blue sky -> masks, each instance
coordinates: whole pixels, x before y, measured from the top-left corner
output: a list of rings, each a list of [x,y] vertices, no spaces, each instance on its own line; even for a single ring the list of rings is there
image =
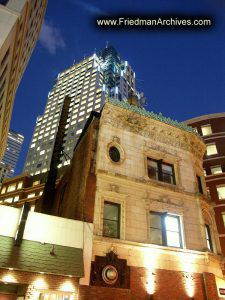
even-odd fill
[[[49,1],[41,35],[20,84],[16,94],[11,122],[11,128],[23,134],[25,139],[16,171],[16,175],[21,174],[37,117],[43,113],[48,94],[58,73],[88,55],[105,47],[107,41],[111,43],[118,51],[132,66],[136,73],[138,89],[144,92],[148,102],[147,109],[164,115],[180,121],[201,115],[225,111],[225,40],[224,36],[225,28],[225,4],[223,0],[153,0],[149,1],[123,0],[106,1],[102,0],[85,1],[77,0],[66,0],[62,1]],[[101,29],[94,25],[94,20],[98,15],[107,17],[119,14],[124,15],[166,15],[203,16],[212,18],[213,24],[210,30],[188,30],[171,28],[166,30],[136,29]]]

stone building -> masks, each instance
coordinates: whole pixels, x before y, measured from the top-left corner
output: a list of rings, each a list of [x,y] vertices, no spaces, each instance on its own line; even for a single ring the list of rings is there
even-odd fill
[[[79,286],[79,299],[169,299],[173,300],[188,299],[224,299],[225,285],[223,277],[223,259],[215,222],[213,208],[208,200],[202,164],[202,159],[205,152],[205,144],[200,136],[187,126],[120,101],[111,100],[103,106],[102,114],[92,113],[78,141],[70,167],[58,185],[52,213],[61,217],[93,223],[94,228],[92,256],[84,271],[87,279]]]

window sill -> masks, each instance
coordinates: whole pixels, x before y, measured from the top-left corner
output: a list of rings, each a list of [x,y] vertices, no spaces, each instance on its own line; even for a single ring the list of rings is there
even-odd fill
[[[168,187],[168,188],[173,190],[178,191],[182,190],[182,186],[176,184],[172,184],[157,180],[152,179],[147,176],[145,178],[147,182],[151,183],[158,186]]]

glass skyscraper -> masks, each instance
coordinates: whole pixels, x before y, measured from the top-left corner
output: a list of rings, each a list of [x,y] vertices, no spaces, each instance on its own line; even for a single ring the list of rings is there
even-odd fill
[[[108,46],[97,54],[96,53],[69,68],[63,72],[59,73],[52,90],[49,92],[46,107],[43,115],[38,117],[35,129],[33,134],[24,169],[24,172],[34,175],[43,173],[49,170],[54,145],[63,102],[66,95],[71,96],[71,102],[69,111],[68,122],[66,126],[66,135],[64,139],[64,152],[67,154],[62,156],[61,162],[58,167],[69,164],[73,154],[73,150],[89,116],[92,110],[99,112],[100,111],[107,97],[116,98],[122,101],[127,101],[131,92],[140,99],[141,95],[136,91],[135,74],[128,62],[123,60],[117,52],[112,46]]]
[[[4,155],[2,161],[2,168],[1,166],[2,170],[4,165],[6,170],[4,179],[10,178],[14,176],[14,174],[16,166],[19,156],[22,145],[23,144],[24,136],[16,132],[11,130],[8,135],[7,143],[7,147]]]

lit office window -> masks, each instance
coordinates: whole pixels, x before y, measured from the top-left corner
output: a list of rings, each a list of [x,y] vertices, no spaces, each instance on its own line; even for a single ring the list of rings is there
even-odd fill
[[[205,125],[201,127],[203,137],[204,136],[209,135],[213,134],[212,133],[211,125]]]
[[[225,214],[222,214],[222,215],[224,226],[225,228]]]
[[[219,166],[215,166],[211,167],[211,172],[213,175],[217,174],[221,174],[222,173],[222,169],[220,165]]]
[[[35,197],[35,193],[30,193],[32,194],[28,194],[27,198],[31,198]]]
[[[21,189],[23,187],[23,183],[24,182],[20,181],[17,186],[17,189]]]
[[[207,155],[207,156],[214,155],[218,153],[217,150],[216,144],[214,143],[210,144],[208,144],[206,145],[207,149],[206,147]]]
[[[215,187],[217,188],[217,192],[219,200],[225,200],[225,186],[217,186],[219,187]]]
[[[8,186],[7,192],[10,192],[16,190],[16,183],[14,184],[12,184]]]

